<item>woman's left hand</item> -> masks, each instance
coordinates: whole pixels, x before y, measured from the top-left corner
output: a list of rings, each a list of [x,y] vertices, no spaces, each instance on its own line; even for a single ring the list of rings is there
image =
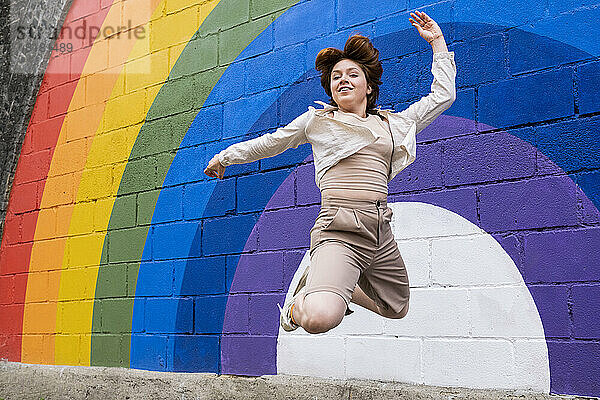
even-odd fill
[[[435,21],[429,17],[425,12],[415,11],[415,13],[410,13],[412,17],[409,20],[413,26],[417,29],[421,37],[422,37],[430,43],[434,40],[438,38],[443,36],[441,29]]]

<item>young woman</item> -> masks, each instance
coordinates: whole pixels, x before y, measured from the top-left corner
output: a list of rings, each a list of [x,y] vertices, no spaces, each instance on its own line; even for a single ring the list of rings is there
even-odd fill
[[[383,69],[378,57],[379,53],[366,36],[354,35],[348,39],[343,50],[328,48],[320,50],[314,65],[321,73],[321,84],[331,99],[329,104],[317,101],[323,109],[310,108],[286,126],[256,138],[230,146],[213,157],[204,171],[208,176],[222,179],[227,165],[251,162],[275,155],[304,143],[311,143],[315,168],[315,181],[321,192],[321,209],[310,234],[310,263],[294,292],[294,296],[281,307],[281,325],[287,332],[302,326],[308,333],[323,333],[338,325],[344,317],[353,311],[348,308],[350,301],[388,318],[402,318],[408,313],[409,297],[409,282],[407,272],[390,227],[392,211],[387,205],[388,182],[416,158],[416,135],[451,105],[456,98],[454,52],[449,52],[439,25],[425,13],[416,11],[409,20],[421,36],[431,44],[433,53],[431,92],[399,113],[376,108]]]

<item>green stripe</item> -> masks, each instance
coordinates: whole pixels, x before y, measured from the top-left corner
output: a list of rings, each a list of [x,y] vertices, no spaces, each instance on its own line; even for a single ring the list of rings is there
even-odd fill
[[[189,127],[211,91],[227,67],[209,66],[216,63],[216,35],[226,35],[229,47],[221,50],[218,59],[221,64],[229,64],[266,28],[297,0],[253,1],[255,11],[269,15],[248,23],[239,24],[247,19],[248,1],[230,0],[221,0],[204,22],[194,37],[185,48],[153,103],[137,138],[126,166],[109,223],[99,270],[94,305],[91,348],[91,365],[129,367],[131,327],[135,289],[142,253],[159,192],[175,154]],[[136,226],[124,227],[122,221],[134,212],[132,204],[137,206]],[[219,28],[236,26],[230,30],[218,33]],[[173,135],[170,139],[163,132],[169,132]],[[124,278],[127,285],[123,289]]]

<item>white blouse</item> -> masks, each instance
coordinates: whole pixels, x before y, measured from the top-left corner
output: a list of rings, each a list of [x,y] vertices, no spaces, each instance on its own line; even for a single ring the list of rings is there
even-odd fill
[[[274,131],[249,140],[236,143],[218,153],[218,159],[223,166],[246,163],[277,155],[289,148],[296,148],[303,143],[311,143],[315,169],[315,181],[318,187],[324,172],[338,161],[354,153],[377,139],[377,133],[363,126],[338,120],[326,115],[330,111],[338,108],[320,101],[314,101],[324,107],[319,109],[309,106],[307,111],[296,118],[287,125]],[[430,93],[400,112],[384,109],[376,110],[389,120],[393,142],[391,171],[388,182],[416,159],[416,134],[420,132],[452,105],[456,98],[456,89],[455,85],[456,67],[453,52],[434,52],[431,70],[434,77]]]

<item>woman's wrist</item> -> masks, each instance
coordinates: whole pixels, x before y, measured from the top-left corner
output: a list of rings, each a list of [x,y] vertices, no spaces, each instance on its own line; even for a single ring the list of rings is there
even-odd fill
[[[432,37],[432,38],[427,41],[430,43],[431,43],[435,40],[441,38],[443,38],[443,34],[437,34]]]
[[[428,43],[432,46],[433,52],[446,52],[448,51],[446,43],[443,35],[441,34],[435,37]]]

